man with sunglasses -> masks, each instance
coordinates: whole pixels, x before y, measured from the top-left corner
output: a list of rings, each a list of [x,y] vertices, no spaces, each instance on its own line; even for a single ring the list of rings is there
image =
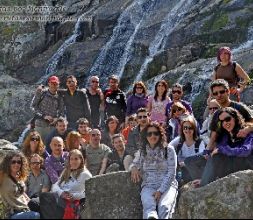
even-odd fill
[[[141,133],[144,129],[150,122],[150,119],[149,114],[146,108],[139,108],[137,112],[137,120],[138,126],[135,127],[129,134],[127,143],[126,148],[127,152],[134,158],[135,154],[141,147]]]
[[[33,200],[37,202],[39,202],[39,195],[43,192],[49,192],[50,190],[50,181],[48,176],[44,170],[40,167],[43,165],[43,158],[41,158],[38,154],[34,154],[31,156],[30,163],[30,168],[31,170],[28,178],[26,183],[27,189],[27,195]]]
[[[216,80],[211,83],[210,90],[212,97],[216,99],[216,101],[220,104],[221,108],[230,107],[231,107],[237,110],[243,117],[245,121],[246,122],[253,123],[253,114],[252,112],[247,106],[242,103],[237,102],[233,101],[229,98],[230,95],[229,86],[228,82],[222,79],[217,79],[219,80]],[[216,131],[218,122],[218,112],[214,113],[213,119],[210,126],[211,133],[210,140],[208,144],[207,149],[212,150],[215,148],[216,135]],[[238,133],[238,137],[245,138],[249,133],[253,131],[253,125],[249,125]]]
[[[54,129],[54,125],[58,117],[63,116],[64,116],[64,105],[62,97],[59,95],[58,91],[60,82],[58,77],[54,76],[51,76],[48,80],[48,84],[49,88],[47,90],[43,90],[42,88],[37,89],[36,93],[32,101],[31,107],[35,114],[35,130],[40,133],[41,136],[43,141],[45,142],[46,136]]]
[[[172,101],[168,103],[166,107],[166,111],[165,114],[168,119],[170,116],[171,108],[175,102],[181,102],[185,107],[187,111],[191,114],[193,113],[192,108],[190,103],[184,100],[182,100],[183,94],[183,86],[181,84],[177,83],[172,85],[172,92],[171,90],[172,97]]]
[[[102,117],[104,114],[104,95],[102,91],[99,86],[99,78],[96,76],[91,76],[89,80],[89,86],[87,90],[87,95],[89,100],[91,111],[91,119],[90,124],[92,128],[99,128],[101,127],[101,123]]]
[[[79,118],[87,118],[90,122],[91,116],[91,111],[89,101],[85,89],[79,89],[77,85],[77,80],[75,76],[71,75],[70,74],[67,78],[66,82],[67,90],[60,90],[60,92],[63,98],[64,103],[66,110],[66,115],[69,127],[69,128],[74,130],[76,127],[76,123]]]

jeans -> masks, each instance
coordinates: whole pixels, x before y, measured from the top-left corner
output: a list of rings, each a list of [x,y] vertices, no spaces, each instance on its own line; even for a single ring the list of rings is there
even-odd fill
[[[40,214],[37,212],[30,211],[26,212],[22,212],[15,214],[10,217],[10,219],[40,219]]]
[[[145,187],[144,187],[141,192],[141,197],[143,208],[143,219],[153,218],[158,219],[167,219],[171,218],[175,208],[177,195],[178,193],[176,188],[172,187],[171,187],[164,193],[162,195],[158,204],[156,202],[153,196],[153,193],[157,191],[156,190],[151,188]]]

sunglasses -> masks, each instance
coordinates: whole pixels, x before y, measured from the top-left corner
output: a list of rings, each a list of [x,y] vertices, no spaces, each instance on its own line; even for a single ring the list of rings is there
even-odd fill
[[[41,164],[40,162],[31,162],[31,165],[37,165],[37,166]]]
[[[92,81],[92,83],[97,83],[98,85],[99,81]]]
[[[217,96],[219,94],[221,95],[225,94],[227,90],[220,90],[222,91],[213,92],[213,96]]]
[[[193,130],[193,127],[189,126],[185,126],[184,125],[183,130]]]
[[[230,122],[232,120],[232,116],[228,116],[222,120],[220,120],[221,123],[226,122]]]
[[[37,137],[33,137],[32,136],[31,141],[39,141],[41,139]]]
[[[174,90],[173,89],[172,94],[174,94],[178,93],[179,95],[182,94],[182,91],[178,90]]]
[[[136,89],[143,89],[143,87],[136,87]]]
[[[75,83],[75,81],[67,81],[67,84]]]
[[[99,136],[101,135],[99,134],[91,134],[92,137]]]
[[[210,107],[209,109],[210,111],[214,110],[215,111],[219,109],[218,107]]]
[[[12,164],[14,165],[15,164],[21,165],[22,163],[22,161],[20,160],[12,160],[11,163]]]
[[[141,119],[143,119],[141,118],[145,119],[149,116],[144,115],[143,116],[139,116],[136,118]]]
[[[151,137],[152,135],[156,136],[160,136],[160,132],[159,131],[155,131],[153,132],[147,132],[147,137]]]
[[[176,108],[178,109],[173,109],[172,112],[173,113],[179,112],[183,110],[182,108]]]

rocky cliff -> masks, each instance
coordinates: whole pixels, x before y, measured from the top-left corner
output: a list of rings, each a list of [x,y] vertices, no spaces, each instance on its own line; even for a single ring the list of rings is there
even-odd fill
[[[59,10],[52,12],[45,11],[33,12],[25,10],[19,13],[26,15],[56,16],[73,20],[62,22],[58,21],[0,22],[0,124],[0,137],[6,137],[10,140],[17,140],[17,135],[25,126],[27,121],[31,118],[30,103],[36,84],[45,83],[47,77],[53,74],[59,75],[63,81],[68,74],[73,74],[77,76],[81,86],[86,85],[87,78],[92,74],[99,75],[102,81],[102,86],[106,87],[107,76],[113,73],[121,76],[121,85],[127,92],[134,80],[144,79],[152,92],[155,80],[162,78],[166,79],[171,84],[177,81],[186,85],[186,98],[193,102],[194,109],[199,120],[203,110],[203,105],[210,75],[216,63],[215,59],[217,48],[226,45],[232,47],[235,58],[252,77],[253,22],[253,2],[249,0],[170,0],[136,0],[14,0],[2,0],[1,5],[0,16],[17,14],[13,12],[3,11],[4,6],[31,6],[35,8],[41,6],[49,6]],[[247,95],[245,101],[252,104]]]

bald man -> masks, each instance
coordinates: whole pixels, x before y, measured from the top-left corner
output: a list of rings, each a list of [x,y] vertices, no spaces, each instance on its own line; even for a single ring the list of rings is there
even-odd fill
[[[68,156],[68,152],[65,152],[63,151],[64,147],[64,142],[62,138],[60,137],[54,137],[51,142],[50,145],[52,152],[51,156],[48,157],[45,162],[45,166],[46,172],[49,177],[52,184],[56,183],[58,180],[63,170],[65,165],[65,161],[67,160]]]

